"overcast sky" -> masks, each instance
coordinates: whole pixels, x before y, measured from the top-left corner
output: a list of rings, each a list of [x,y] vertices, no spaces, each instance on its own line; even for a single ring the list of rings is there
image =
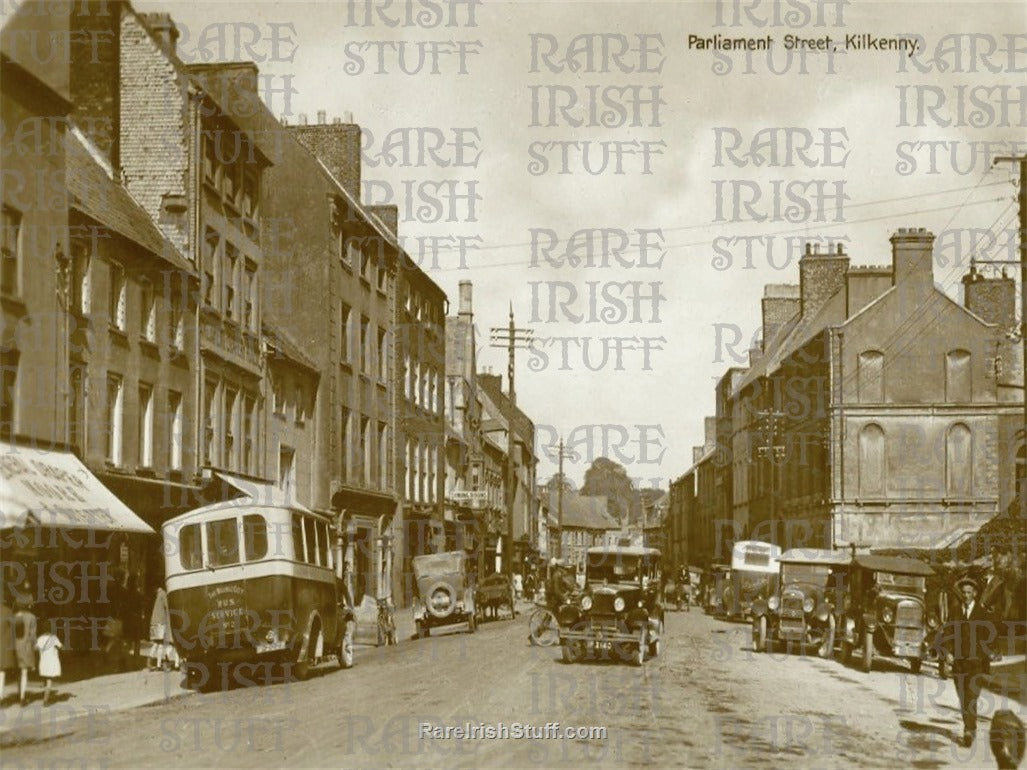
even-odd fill
[[[454,313],[458,281],[473,280],[476,323],[484,333],[478,363],[506,375],[506,352],[487,348],[489,326],[505,325],[510,301],[519,325],[532,328],[542,355],[518,353],[517,401],[539,427],[540,438],[584,436],[582,426],[601,425],[614,445],[625,431],[631,442],[617,453],[595,428],[592,445],[576,444],[583,457],[566,471],[579,484],[589,460],[604,453],[628,467],[629,475],[665,485],[691,465],[691,446],[702,443],[702,418],[714,412],[713,384],[728,366],[742,364],[718,340],[733,342],[736,327],[745,340],[733,349],[741,355],[758,332],[764,283],[797,283],[800,238],[844,239],[853,264],[889,264],[889,236],[897,227],[926,227],[937,234],[956,228],[1015,228],[1015,190],[1008,165],[992,171],[982,143],[993,142],[992,154],[1009,154],[1024,137],[1027,10],[1022,3],[806,3],[748,3],[750,17],[730,3],[490,2],[475,8],[471,27],[467,5],[404,3],[367,17],[367,3],[135,3],[139,11],[169,10],[184,32],[179,51],[186,60],[255,58],[235,42],[249,43],[272,87],[269,107],[293,122],[324,109],[329,119],[348,113],[375,138],[369,154],[378,156],[386,133],[401,127],[423,127],[459,144],[455,129],[465,129],[462,168],[452,146],[441,151],[441,162],[364,165],[365,201],[400,203],[400,233],[416,260],[419,237],[481,239],[462,267],[456,250],[441,251],[435,267],[427,254],[422,265],[451,298]],[[531,228],[551,228],[563,240],[581,228],[618,228],[631,235],[630,267],[532,266]],[[760,128],[791,128],[796,147],[808,131],[817,143],[805,153],[813,168],[779,142],[777,164],[740,166],[715,147],[716,127],[726,145],[741,135],[740,159]],[[646,299],[611,320],[589,322],[588,281],[617,298],[629,281],[660,284],[658,307]],[[584,172],[581,150],[568,154],[569,173],[560,173],[561,151],[534,143],[586,141],[596,170],[602,146],[637,149],[622,158],[624,174]],[[422,211],[403,202],[405,180],[431,191],[447,180],[459,194],[477,193],[473,214],[466,198]],[[715,36],[774,39],[770,51],[716,53],[689,45],[689,36]],[[620,371],[613,351],[598,372],[587,369],[579,341],[587,337],[592,366],[599,366],[604,337],[652,338],[647,363],[642,349],[623,351]],[[936,249],[935,280],[956,297],[968,255],[969,233],[962,234],[962,264],[953,266],[954,248]],[[846,35],[918,39],[918,52],[846,49]],[[754,211],[766,221],[733,221],[734,185],[747,195],[754,184],[762,196]],[[775,212],[772,203],[775,182],[812,201],[810,212]],[[772,235],[773,255],[757,245],[747,268],[744,242],[714,244],[714,239]],[[582,105],[592,92],[626,108],[622,113],[601,102],[595,128]],[[590,61],[583,46],[562,69],[574,36],[597,32]],[[578,291],[578,301],[550,316],[550,291]],[[830,51],[790,52],[784,49],[789,33]],[[639,266],[639,229],[663,231],[649,236],[649,267]],[[550,97],[562,105],[573,96],[579,104],[550,124]],[[940,141],[933,174],[927,141]],[[542,459],[540,480],[554,472],[554,462]],[[637,141],[653,149],[646,166]],[[954,44],[945,35],[977,33]]]

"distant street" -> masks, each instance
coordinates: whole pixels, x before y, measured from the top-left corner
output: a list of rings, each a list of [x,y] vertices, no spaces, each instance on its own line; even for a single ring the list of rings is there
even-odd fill
[[[604,662],[563,665],[557,648],[539,649],[526,644],[526,619],[485,623],[474,636],[461,633],[400,642],[398,648],[360,648],[357,665],[351,672],[331,668],[307,682],[193,695],[168,704],[57,726],[46,725],[4,734],[1,766],[152,767],[217,766],[446,767],[588,765],[608,767],[642,764],[664,767],[780,767],[786,757],[789,767],[990,767],[985,720],[973,749],[957,748],[952,739],[960,728],[952,684],[935,679],[933,668],[916,677],[881,659],[870,675],[819,659],[786,655],[758,656],[750,652],[748,627],[721,622],[695,611],[668,614],[668,634],[662,654],[642,667]],[[420,722],[440,726],[485,723],[608,727],[608,740],[431,740],[418,737]],[[996,706],[985,692],[981,711],[988,715]]]

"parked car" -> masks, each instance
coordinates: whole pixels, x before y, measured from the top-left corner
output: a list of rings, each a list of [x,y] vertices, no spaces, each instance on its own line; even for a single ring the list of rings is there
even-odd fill
[[[730,582],[730,566],[725,564],[713,564],[704,574],[705,582],[702,591],[703,595],[701,599],[706,614],[718,614],[724,611],[724,593]]]
[[[584,591],[576,600],[563,604],[558,610],[559,636],[564,662],[573,663],[591,653],[612,652],[641,665],[645,659],[659,654],[664,624],[664,613],[660,564],[660,551],[651,548],[629,547],[594,547],[587,551]]]
[[[779,573],[778,558],[781,552],[780,548],[774,544],[757,541],[741,541],[734,544],[732,552],[732,562],[729,578],[722,592],[722,610],[729,619],[751,620],[752,616],[752,603],[759,598],[769,598],[776,590],[776,583]]]
[[[802,647],[812,647],[823,658],[832,657],[836,637],[837,613],[843,602],[845,580],[851,557],[844,552],[821,549],[803,549],[790,549],[780,556],[780,573],[776,591],[768,598],[755,600],[752,605],[753,619],[753,649],[758,652],[764,652],[777,641],[785,642],[788,648],[797,643]]]
[[[464,551],[453,551],[414,557],[412,561],[416,590],[413,613],[417,635],[421,637],[429,636],[432,629],[438,627],[466,623],[470,634],[476,631],[475,597],[470,572],[473,564]]]
[[[927,578],[933,576],[933,570],[921,561],[905,557],[861,555],[854,558],[845,604],[842,649],[842,659],[848,661],[859,648],[863,670],[869,672],[876,654],[907,659],[913,673],[918,673],[928,650],[928,629],[937,628],[939,620],[936,614],[926,610]]]

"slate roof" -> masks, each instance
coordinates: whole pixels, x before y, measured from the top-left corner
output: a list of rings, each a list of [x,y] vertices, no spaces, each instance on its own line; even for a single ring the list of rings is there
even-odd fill
[[[194,272],[191,264],[163,234],[124,186],[112,179],[90,150],[87,140],[76,128],[66,134],[66,180],[71,206],[112,231],[132,241],[176,268],[190,273]]]
[[[610,516],[607,510],[608,500],[607,496],[587,496],[571,491],[565,490],[563,494],[563,529],[571,528],[595,530],[611,530],[620,528],[620,524]],[[559,503],[557,490],[550,490],[549,499],[550,514],[554,520],[552,526],[557,526]]]
[[[497,375],[479,374],[477,380],[479,386],[496,406],[500,412],[504,419],[509,412],[510,406],[509,398],[501,389],[500,379]],[[514,404],[513,409],[513,427],[514,433],[527,443],[533,444],[534,425],[530,418]]]

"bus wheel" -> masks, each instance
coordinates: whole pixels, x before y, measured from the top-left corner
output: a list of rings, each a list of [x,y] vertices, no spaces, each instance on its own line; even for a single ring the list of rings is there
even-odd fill
[[[353,667],[354,663],[354,649],[353,640],[355,623],[352,621],[345,622],[345,629],[340,644],[338,653],[338,657],[341,668],[346,669]]]

